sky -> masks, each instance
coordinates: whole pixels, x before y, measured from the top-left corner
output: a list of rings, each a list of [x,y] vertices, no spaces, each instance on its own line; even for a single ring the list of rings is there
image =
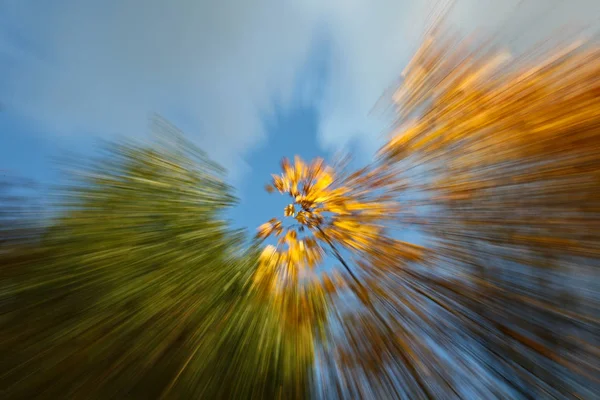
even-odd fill
[[[384,139],[389,121],[373,108],[384,91],[393,84],[417,47],[434,4],[443,5],[445,1],[375,0],[225,0],[215,1],[189,0],[56,0],[50,1],[0,0],[0,169],[2,173],[32,178],[43,184],[53,184],[59,179],[53,159],[67,152],[89,158],[98,139],[117,140],[121,138],[147,139],[150,113],[157,112],[175,124],[229,171],[228,180],[234,185],[241,204],[231,213],[237,224],[252,227],[273,216],[273,201],[262,190],[282,157],[297,154],[308,159],[318,155],[327,157],[340,148],[350,150],[359,161],[367,162]],[[600,4],[597,0],[458,0],[451,10],[450,23],[465,34],[477,28],[493,33],[501,30],[508,43],[523,45],[566,23],[598,23]]]

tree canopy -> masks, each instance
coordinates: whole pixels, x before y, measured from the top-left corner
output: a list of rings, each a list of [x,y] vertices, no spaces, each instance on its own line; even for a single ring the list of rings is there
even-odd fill
[[[237,202],[221,168],[173,129],[149,145],[126,143],[109,145],[102,156],[77,168],[66,185],[58,190],[51,220],[36,224],[35,213],[19,214],[20,198],[4,195],[0,212],[0,331],[1,387],[6,398],[131,398],[336,399],[523,398],[593,399],[600,393],[598,263],[600,252],[600,49],[596,41],[582,41],[531,57],[516,56],[486,43],[433,30],[403,72],[403,81],[390,98],[396,122],[387,142],[368,165],[352,171],[346,158],[335,162],[284,158],[265,190],[289,197],[290,203],[262,225],[249,246],[244,231],[231,230],[222,213]],[[417,227],[425,239],[420,246],[399,238],[406,226]]]
[[[232,231],[223,220],[222,211],[235,202],[230,187],[223,182],[223,171],[181,137],[168,135],[163,142],[145,146],[131,144],[109,145],[103,157],[81,168],[59,192],[58,215],[39,242],[27,244],[2,258],[2,387],[7,398],[304,398],[309,387],[312,353],[309,332],[286,331],[276,313],[250,293],[247,282],[257,266],[257,251],[243,247],[243,232]]]

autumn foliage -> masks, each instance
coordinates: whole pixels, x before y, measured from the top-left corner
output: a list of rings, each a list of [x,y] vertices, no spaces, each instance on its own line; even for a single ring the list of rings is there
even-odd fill
[[[526,57],[468,38],[436,33],[429,35],[402,74],[404,80],[390,99],[395,106],[396,127],[372,164],[352,173],[342,166],[330,167],[319,159],[307,164],[297,156],[293,164],[284,158],[281,175],[275,175],[267,190],[291,197],[283,215],[296,220],[288,228],[276,218],[259,227],[259,238],[276,237],[278,242],[265,246],[254,281],[259,290],[272,293],[271,301],[277,302],[287,290],[324,290],[328,295],[330,325],[340,325],[342,334],[330,332],[318,358],[328,367],[322,377],[325,396],[351,398],[445,398],[451,393],[457,396],[528,398],[588,398],[598,391],[598,353],[592,350],[599,339],[599,305],[597,280],[600,239],[600,49],[596,42],[581,41]],[[404,224],[416,225],[427,239],[426,248],[394,239],[394,231]],[[348,288],[364,307],[346,307]],[[342,266],[323,268],[328,254]],[[477,369],[485,371],[490,380],[474,381]],[[400,200],[406,192],[414,195],[409,203]],[[586,284],[595,295],[577,291]]]
[[[292,202],[284,208],[284,217],[292,218],[294,222],[287,226],[275,218],[258,227],[258,238],[265,239],[272,235],[277,238],[276,245],[267,245],[261,256],[261,263],[255,278],[255,284],[269,284],[273,290],[283,290],[290,285],[298,285],[298,276],[306,277],[304,285],[320,281],[327,292],[333,292],[338,288],[351,287],[361,298],[366,295],[357,275],[378,275],[380,269],[389,267],[391,259],[395,268],[410,260],[418,260],[422,252],[420,247],[393,238],[391,234],[398,220],[401,205],[394,199],[404,187],[381,165],[370,166],[352,173],[344,173],[342,164],[338,170],[326,165],[321,158],[307,164],[297,156],[293,165],[285,158],[282,162],[282,175],[273,175],[272,183],[266,187],[268,192],[276,191],[290,197]],[[345,267],[340,270],[327,271],[314,269],[323,261],[326,252],[331,254]],[[353,271],[340,252],[346,253],[349,260],[359,261],[359,270]]]
[[[595,38],[520,55],[476,37],[463,38],[434,29],[402,73],[402,82],[389,97],[394,123],[387,141],[369,164],[353,171],[349,157],[335,161],[284,159],[265,190],[290,200],[260,227],[250,246],[244,232],[230,229],[222,214],[236,202],[220,168],[162,119],[156,121],[166,133],[151,145],[114,145],[59,190],[52,218],[44,218],[17,197],[7,195],[10,184],[0,181],[0,380],[0,390],[6,398],[43,398],[388,399],[594,399],[600,397],[600,69],[600,46]]]

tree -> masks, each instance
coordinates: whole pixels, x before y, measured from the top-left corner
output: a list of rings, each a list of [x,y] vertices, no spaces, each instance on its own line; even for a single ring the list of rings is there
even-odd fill
[[[340,173],[317,160],[307,166],[298,157],[293,165],[284,159],[282,176],[276,175],[267,190],[289,195],[292,201],[283,214],[296,220],[290,227],[275,218],[259,228],[260,238],[276,237],[276,243],[266,246],[253,282],[261,292],[271,293],[275,303],[288,289],[322,287],[329,293],[327,342],[335,347],[322,347],[319,359],[327,361],[322,395],[327,398],[593,398],[598,391],[598,331],[598,226],[600,152],[599,51],[596,43],[577,43],[540,59],[511,58],[506,52],[446,36],[430,36],[403,73],[404,82],[394,94],[398,125],[372,165],[350,174]],[[395,240],[390,228],[405,223],[417,224],[427,235],[429,245],[425,249]],[[342,265],[332,271],[322,263],[327,252]],[[408,192],[413,196],[410,210],[398,197]],[[363,303],[357,307],[346,289]]]
[[[478,320],[467,319],[469,332],[482,343],[494,372],[515,390],[511,396],[568,398],[574,396],[590,397],[599,387],[593,376],[599,373],[597,359],[588,352],[598,340],[598,286],[584,281],[598,276],[599,242],[597,210],[600,205],[599,177],[600,165],[600,109],[599,94],[600,52],[597,43],[581,41],[532,57],[511,57],[507,52],[466,41],[459,43],[456,38],[431,36],[404,72],[404,83],[395,94],[400,124],[381,154],[391,165],[409,161],[427,172],[419,177],[425,205],[436,210],[422,226],[435,239],[434,262],[451,266],[453,275],[463,277],[449,282],[432,281],[432,292],[449,299],[475,314]]]
[[[300,341],[296,332],[285,331],[270,307],[250,292],[246,283],[257,266],[256,252],[243,246],[243,233],[231,231],[220,216],[235,200],[223,179],[223,171],[180,135],[172,132],[161,137],[162,143],[146,146],[130,144],[109,145],[103,158],[93,162],[72,178],[69,185],[61,189],[57,208],[59,215],[45,233],[41,243],[31,243],[28,248],[2,261],[1,342],[2,364],[1,385],[5,398],[304,398],[311,387],[312,342]]]
[[[393,339],[409,334],[393,320],[393,307],[398,307],[396,301],[405,301],[405,298],[395,298],[385,287],[385,281],[392,275],[402,275],[410,263],[422,259],[422,248],[393,238],[401,210],[396,198],[405,187],[384,164],[374,164],[351,173],[345,173],[343,162],[337,171],[325,165],[323,160],[317,159],[308,165],[297,156],[293,165],[285,158],[282,162],[282,175],[273,175],[273,183],[265,188],[270,192],[278,191],[291,197],[292,203],[285,207],[284,215],[295,219],[291,225],[285,226],[278,219],[273,219],[258,228],[258,238],[265,239],[272,235],[277,237],[276,246],[267,245],[261,255],[261,263],[254,277],[255,287],[261,292],[271,293],[275,305],[290,291],[326,291],[331,302],[336,302],[337,297],[350,293],[363,304],[363,316],[353,321],[343,318],[339,320],[347,330],[363,324],[389,340],[372,341],[369,353],[372,357],[362,353],[358,342],[352,350],[363,355],[344,370],[350,373],[357,368],[384,371],[391,360],[381,359],[382,353],[389,352],[403,361],[408,378],[406,382],[416,393],[431,394],[405,341]],[[342,265],[332,271],[315,271],[315,267],[322,261],[327,252]],[[305,312],[310,316],[317,313],[309,307]],[[345,368],[342,362],[336,368]]]

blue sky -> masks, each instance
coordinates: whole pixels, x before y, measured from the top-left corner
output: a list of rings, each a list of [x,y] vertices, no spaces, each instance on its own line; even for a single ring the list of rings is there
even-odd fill
[[[262,189],[283,156],[326,157],[339,148],[351,149],[355,157],[366,162],[383,140],[388,120],[371,110],[382,93],[395,80],[417,46],[434,2],[441,6],[448,2],[396,0],[257,0],[252,2],[233,0],[214,2],[191,0],[57,0],[44,2],[29,0],[1,0],[0,11],[0,169],[5,173],[30,177],[44,184],[55,183],[57,176],[52,159],[67,152],[86,157],[93,153],[96,139],[147,138],[149,114],[157,111],[182,129],[193,140],[230,171],[229,178],[242,202],[232,214],[237,224],[252,227],[273,215],[274,201]],[[450,22],[466,32],[478,26],[491,30],[501,25],[516,29],[530,22],[546,9],[543,26],[557,26],[556,21],[577,21],[577,15],[599,15],[589,7],[599,8],[596,0],[580,0],[546,5],[545,0],[530,0],[519,13],[513,10],[518,1],[461,0],[453,7]],[[545,31],[537,26],[535,32],[541,34]]]

